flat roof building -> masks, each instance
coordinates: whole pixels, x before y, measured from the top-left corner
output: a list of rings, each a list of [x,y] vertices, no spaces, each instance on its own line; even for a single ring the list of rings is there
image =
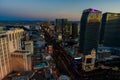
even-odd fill
[[[55,23],[56,25],[56,32],[60,33],[64,33],[66,24],[67,24],[67,19],[63,19],[65,18],[61,19],[56,19]]]
[[[21,50],[17,50],[10,54],[11,58],[10,56],[11,60],[11,69],[14,71],[28,71],[32,70],[32,66],[31,68],[32,64],[31,59],[31,53],[29,51]]]

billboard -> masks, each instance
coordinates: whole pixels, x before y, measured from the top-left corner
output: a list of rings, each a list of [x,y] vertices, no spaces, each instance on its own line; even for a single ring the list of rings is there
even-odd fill
[[[62,41],[60,40],[62,40],[62,35],[60,33],[58,36],[58,40]]]

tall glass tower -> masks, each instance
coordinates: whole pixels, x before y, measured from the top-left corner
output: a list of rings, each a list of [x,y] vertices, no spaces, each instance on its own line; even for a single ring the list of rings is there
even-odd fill
[[[56,32],[61,33],[59,32],[64,33],[66,24],[67,24],[67,19],[56,19],[55,23],[56,25]]]
[[[102,19],[101,31],[100,40],[100,44],[103,44],[104,46],[111,47],[120,47],[120,13],[114,13],[106,12],[108,13],[104,13]]]
[[[97,49],[99,38],[100,25],[102,13],[101,11],[90,8],[91,9],[88,9],[84,10],[81,18],[80,33],[79,52],[84,54],[85,55],[89,54],[90,52],[93,48],[97,50]]]

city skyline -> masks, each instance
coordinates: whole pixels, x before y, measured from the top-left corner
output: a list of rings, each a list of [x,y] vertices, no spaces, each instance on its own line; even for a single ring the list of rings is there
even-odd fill
[[[109,0],[109,3],[108,1],[100,0],[98,1],[94,0],[90,1],[88,0],[84,1],[76,0],[75,1],[71,0],[33,0],[35,1],[31,0],[1,0],[0,3],[0,20],[11,20],[9,21],[14,20],[55,20],[55,18],[66,18],[70,20],[74,20],[79,21],[81,17],[81,15],[84,9],[90,8],[94,8],[103,12],[103,13],[108,12],[114,12],[118,13],[120,12],[119,7],[119,5],[120,1],[116,0],[118,1]]]
[[[117,7],[115,10],[107,12],[108,10],[112,10],[113,7],[106,10],[101,6],[103,9],[98,8],[90,2],[90,5],[86,6],[84,4],[80,4],[85,6],[83,7],[74,4],[79,4],[77,0],[73,4],[71,0],[65,0],[64,3],[57,0],[58,2],[49,2],[37,0],[31,1],[33,0],[20,0],[22,1],[14,0],[6,0],[8,4],[5,5],[6,2],[1,0],[2,4],[0,7],[0,80],[87,80],[85,79],[94,80],[119,80],[120,78],[120,35],[119,37],[120,31],[120,13],[116,13]],[[54,7],[49,5],[54,4]],[[105,5],[100,3],[102,1],[98,2],[102,5]],[[17,1],[12,3],[11,1]],[[77,16],[76,13],[80,13]],[[95,0],[94,4],[97,2]],[[34,2],[36,2],[36,7]],[[70,12],[65,11],[67,10],[70,11]],[[41,2],[41,7],[40,5]]]

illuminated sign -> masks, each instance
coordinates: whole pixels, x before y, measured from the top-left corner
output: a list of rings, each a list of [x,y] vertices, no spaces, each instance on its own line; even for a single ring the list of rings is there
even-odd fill
[[[48,53],[52,53],[53,52],[53,48],[50,44],[48,47]]]
[[[101,20],[101,14],[97,13],[99,14],[93,13],[91,13],[90,15],[89,13],[88,22],[100,22]]]

